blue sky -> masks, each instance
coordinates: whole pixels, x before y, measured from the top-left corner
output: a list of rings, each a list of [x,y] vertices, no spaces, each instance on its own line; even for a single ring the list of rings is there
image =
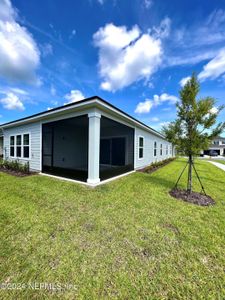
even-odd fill
[[[217,105],[225,103],[225,1],[203,1],[193,0],[185,1],[135,0],[131,1],[107,0],[87,0],[79,1],[41,0],[37,1],[17,0],[0,0],[0,124],[90,96],[98,95],[156,129],[160,129],[163,124],[173,120],[176,114],[175,104],[182,84],[194,70],[201,83],[201,96],[213,96],[218,100]],[[225,119],[225,110],[219,117],[220,122]]]

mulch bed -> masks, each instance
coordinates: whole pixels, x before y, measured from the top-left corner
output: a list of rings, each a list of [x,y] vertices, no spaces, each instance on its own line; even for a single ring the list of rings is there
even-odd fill
[[[138,169],[138,172],[141,172],[150,174],[167,165],[176,159],[177,158],[171,158],[173,159],[169,159],[164,161],[159,162],[160,165],[153,165],[158,163],[152,163],[154,164],[150,165],[147,167],[140,169]]]
[[[3,168],[0,168],[0,172],[3,172],[8,174],[11,175],[18,177],[23,177],[30,176],[35,174],[34,172],[26,173],[21,172],[17,171],[15,171]]]
[[[183,201],[187,202],[201,206],[207,206],[214,205],[215,203],[215,202],[210,196],[195,192],[188,193],[186,190],[174,189],[169,192],[169,194],[172,196],[178,199],[185,200]]]

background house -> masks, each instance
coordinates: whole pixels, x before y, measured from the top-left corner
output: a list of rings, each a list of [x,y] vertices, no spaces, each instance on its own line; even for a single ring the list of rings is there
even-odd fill
[[[210,150],[216,151],[218,154],[219,155],[225,155],[225,138],[221,137],[218,137],[214,139],[208,150],[205,150],[204,153],[205,155],[209,155]]]

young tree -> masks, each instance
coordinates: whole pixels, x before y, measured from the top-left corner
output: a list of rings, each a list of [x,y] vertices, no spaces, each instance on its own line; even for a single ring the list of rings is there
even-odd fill
[[[187,190],[190,194],[192,191],[192,179],[193,157],[200,154],[200,151],[207,149],[213,138],[221,134],[225,127],[225,122],[222,122],[214,126],[217,121],[217,116],[224,107],[222,106],[215,108],[216,100],[211,97],[207,97],[197,100],[196,98],[200,89],[200,85],[194,73],[190,79],[180,91],[180,102],[177,103],[177,119],[168,125],[163,127],[162,131],[168,140],[175,145],[177,150],[188,156],[188,175]]]

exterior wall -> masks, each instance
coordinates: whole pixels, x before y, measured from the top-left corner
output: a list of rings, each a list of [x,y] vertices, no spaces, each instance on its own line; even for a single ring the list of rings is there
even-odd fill
[[[69,129],[67,125],[64,129],[64,127],[56,128],[54,132],[54,143],[53,147],[54,155],[53,154],[54,162],[54,166],[57,167],[73,169],[87,169],[87,161],[88,145],[87,141],[88,141],[87,131],[84,126],[83,131],[80,127],[79,130],[74,130],[74,128],[70,128]]]
[[[41,147],[40,122],[34,122],[36,123],[32,123],[25,125],[4,129],[4,152],[3,150],[4,159],[17,160],[17,159],[18,158],[10,158],[10,136],[13,135],[28,133],[30,134],[30,158],[28,159],[18,159],[20,163],[22,163],[29,162],[30,166],[30,169],[34,171],[40,171],[40,162],[41,150],[40,152]]]
[[[149,165],[154,162],[160,161],[173,156],[172,153],[172,146],[170,143],[163,139],[151,133],[136,127],[135,130],[135,169],[143,168],[144,167]],[[139,159],[139,136],[143,137],[144,139],[144,153],[143,158]],[[157,156],[154,157],[154,144],[155,140],[157,143]],[[162,150],[162,155],[160,155],[160,147],[161,143],[163,146]],[[169,146],[168,155],[166,155],[166,146]]]

